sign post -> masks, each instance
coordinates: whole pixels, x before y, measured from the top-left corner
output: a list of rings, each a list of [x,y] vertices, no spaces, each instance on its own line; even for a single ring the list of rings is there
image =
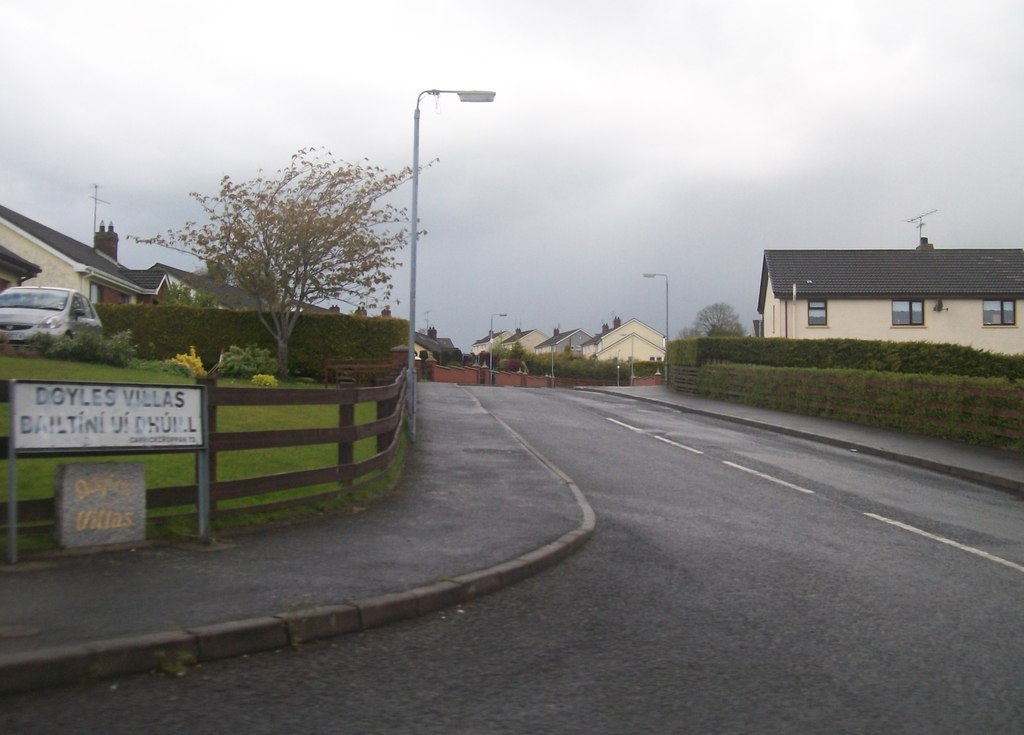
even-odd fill
[[[8,529],[7,562],[14,565],[17,558],[17,482],[16,459],[18,455],[57,455],[77,453],[145,453],[171,451],[196,451],[199,489],[197,501],[200,537],[209,540],[209,449],[205,386],[25,381],[12,381],[9,394],[10,424],[8,446]]]

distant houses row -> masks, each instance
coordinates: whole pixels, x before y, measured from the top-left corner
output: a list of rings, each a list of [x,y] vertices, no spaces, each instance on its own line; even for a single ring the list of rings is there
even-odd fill
[[[636,319],[631,319],[624,322],[619,318],[615,318],[612,325],[602,324],[601,330],[595,335],[579,328],[566,331],[555,328],[551,337],[536,329],[500,330],[477,340],[471,345],[470,354],[477,356],[509,351],[518,347],[527,353],[540,354],[559,354],[568,352],[585,357],[623,362],[642,361],[663,361],[665,357],[664,334]],[[436,328],[429,328],[425,334],[417,333],[417,352],[428,351],[436,356],[442,351],[456,350],[455,346],[449,338],[438,338]]]

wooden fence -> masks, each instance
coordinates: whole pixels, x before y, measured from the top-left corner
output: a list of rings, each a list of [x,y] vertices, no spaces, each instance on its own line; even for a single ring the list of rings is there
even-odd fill
[[[209,424],[211,517],[275,510],[334,498],[352,492],[370,475],[389,466],[396,453],[405,404],[405,374],[404,370],[390,384],[372,387],[345,385],[330,389],[221,387],[213,380],[205,381]],[[337,463],[329,466],[234,480],[217,480],[217,454],[227,452],[326,444],[337,445]],[[259,431],[218,431],[217,424],[218,409],[230,406],[270,406],[337,406],[338,425],[324,428],[274,429]],[[196,519],[198,481],[187,485],[147,488],[147,520],[150,524],[165,522],[172,518]],[[17,501],[18,535],[53,534],[55,521],[54,499],[50,498]],[[218,508],[217,503],[245,497],[256,498],[277,492],[330,484],[331,490],[282,500],[256,501],[239,508]],[[355,441],[376,437],[376,453],[357,463],[353,458]],[[355,425],[356,404],[376,403],[376,421]],[[10,383],[0,380],[0,403],[9,403]],[[8,436],[0,437],[0,457],[8,454]],[[100,454],[125,457],[125,451],[109,450]],[[159,512],[183,507],[185,511],[171,516]],[[0,516],[0,532],[7,533],[7,519]]]

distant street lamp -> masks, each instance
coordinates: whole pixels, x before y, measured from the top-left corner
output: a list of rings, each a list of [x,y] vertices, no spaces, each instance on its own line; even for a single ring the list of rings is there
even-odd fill
[[[669,280],[667,274],[657,273],[643,273],[643,277],[648,278],[663,277],[665,280],[665,333],[663,345],[664,351],[664,359],[666,368],[665,373],[665,380],[667,384],[668,349],[669,329]]]
[[[494,367],[494,337],[493,322],[495,316],[502,317],[506,317],[508,313],[492,313],[490,316],[489,341],[488,349],[489,357],[489,382],[492,386],[495,382],[493,373]]]
[[[433,89],[423,91],[418,95],[414,114],[414,127],[410,251],[410,279],[407,390],[408,434],[410,441],[414,442],[416,437],[416,381],[415,352],[416,330],[415,325],[416,291],[416,265],[418,230],[419,141],[420,111],[420,102],[425,95],[438,97],[442,94],[457,94],[461,102],[493,102],[496,92],[488,91],[462,90],[443,90]]]

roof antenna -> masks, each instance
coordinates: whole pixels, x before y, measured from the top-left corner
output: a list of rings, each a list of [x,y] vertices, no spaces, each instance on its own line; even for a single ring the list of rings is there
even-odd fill
[[[924,224],[924,218],[939,211],[938,209],[934,209],[906,220],[906,222],[911,223],[917,222],[917,228],[919,232],[918,238],[920,243],[920,241]]]
[[[93,185],[94,193],[91,197],[94,201],[94,213],[93,228],[92,232],[96,234],[97,218],[98,203],[110,204],[108,201],[100,199],[98,196],[99,185],[94,183]]]

